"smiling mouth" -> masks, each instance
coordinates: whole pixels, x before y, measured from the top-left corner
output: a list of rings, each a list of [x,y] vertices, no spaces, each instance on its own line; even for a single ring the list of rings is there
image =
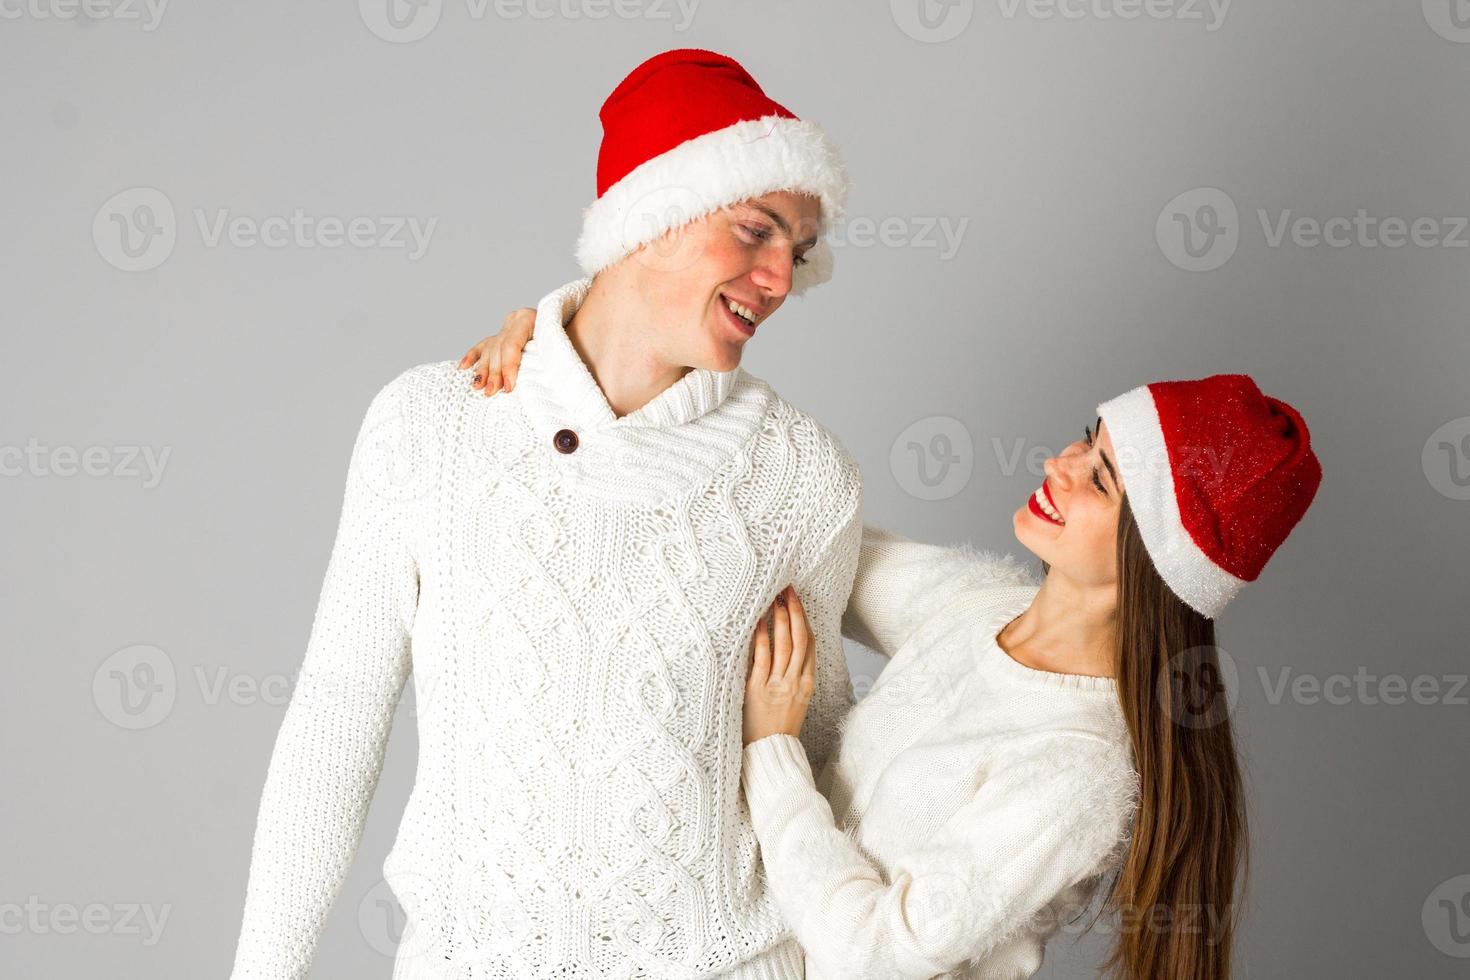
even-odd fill
[[[1058,526],[1065,526],[1065,520],[1061,513],[1055,506],[1051,499],[1049,489],[1044,481],[1042,485],[1028,500],[1028,507],[1031,512],[1043,520]]]
[[[760,319],[759,314],[742,304],[721,294],[720,298],[724,301],[726,308],[730,314],[746,326],[749,330],[753,331]]]

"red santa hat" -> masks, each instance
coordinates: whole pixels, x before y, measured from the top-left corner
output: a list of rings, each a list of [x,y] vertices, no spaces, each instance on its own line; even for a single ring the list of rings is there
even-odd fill
[[[765,95],[753,78],[732,58],[702,49],[665,51],[636,67],[613,91],[599,111],[604,133],[597,166],[597,198],[586,210],[575,256],[586,274],[593,275],[666,232],[739,201],[778,191],[805,193],[818,198],[821,208],[819,235],[839,218],[846,199],[847,178],[836,148],[818,124],[800,118]],[[827,243],[821,238],[793,274],[793,294],[830,277],[833,260]]]
[[[1291,405],[1263,394],[1250,376],[1217,375],[1199,380],[1162,382],[1137,388],[1097,406],[1116,453],[1124,490],[1145,546],[1161,578],[1180,599],[1206,617],[1214,618],[1247,582],[1255,581],[1266,562],[1303,516],[1321,481],[1321,466],[1311,448],[1308,429],[1300,414]]]

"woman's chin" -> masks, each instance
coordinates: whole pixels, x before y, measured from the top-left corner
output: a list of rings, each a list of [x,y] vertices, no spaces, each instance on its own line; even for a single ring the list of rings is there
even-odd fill
[[[1044,561],[1046,560],[1045,555],[1038,551],[1036,545],[1039,544],[1030,525],[1034,519],[1026,506],[1021,506],[1013,516],[1013,534],[1018,543],[1034,556]]]

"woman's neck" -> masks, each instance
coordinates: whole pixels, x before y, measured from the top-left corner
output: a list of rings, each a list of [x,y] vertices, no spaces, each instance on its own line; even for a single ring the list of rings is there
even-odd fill
[[[642,309],[632,291],[619,285],[613,277],[599,276],[593,282],[583,302],[564,328],[576,352],[589,369],[616,416],[621,417],[636,411],[682,378],[691,368],[670,363],[660,356],[653,343],[649,325],[656,313]]]
[[[1003,651],[1023,665],[1048,672],[1104,677],[1115,677],[1116,585],[1082,586],[1053,570],[1047,576],[1030,606],[1000,632],[996,641]]]

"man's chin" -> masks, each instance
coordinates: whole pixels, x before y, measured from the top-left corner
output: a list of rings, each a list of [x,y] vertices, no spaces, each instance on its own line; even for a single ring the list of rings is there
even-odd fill
[[[702,365],[705,369],[716,372],[726,372],[734,370],[740,366],[743,348],[736,349],[712,356],[707,364]]]
[[[739,367],[745,348],[745,342],[732,341],[721,338],[711,338],[711,342],[692,365],[696,368],[718,372],[728,372]]]

